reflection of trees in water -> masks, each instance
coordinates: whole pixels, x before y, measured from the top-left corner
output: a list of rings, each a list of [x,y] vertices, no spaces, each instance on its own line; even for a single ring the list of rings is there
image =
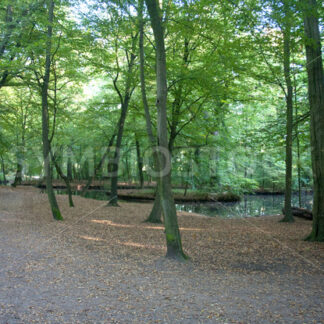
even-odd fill
[[[176,205],[178,211],[183,211],[197,213],[210,216],[218,216],[224,218],[235,218],[251,216],[260,216],[281,214],[284,201],[284,195],[245,195],[240,202],[230,203],[211,202],[199,203],[185,203]],[[89,190],[86,195],[86,197],[100,200],[107,200],[107,194],[101,190]],[[312,207],[312,194],[307,193],[302,195],[302,208],[311,209]],[[292,200],[292,206],[298,206],[298,195],[293,195]],[[58,190],[57,193],[65,194],[65,190]]]
[[[225,218],[234,218],[250,216],[260,216],[281,214],[284,201],[284,195],[247,195],[242,198],[241,202],[233,203],[212,203],[208,202],[204,203],[191,203],[177,204],[177,209],[179,210],[203,214],[211,216],[217,216]],[[302,197],[302,207],[304,208],[311,209],[312,203],[312,195],[308,194],[304,194]],[[298,195],[293,195],[292,205],[298,205]]]

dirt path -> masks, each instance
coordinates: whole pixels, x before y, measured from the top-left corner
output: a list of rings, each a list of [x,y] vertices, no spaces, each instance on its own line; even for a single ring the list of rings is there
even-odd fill
[[[211,323],[324,323],[324,245],[304,242],[300,239],[310,231],[310,222],[299,220],[294,224],[278,224],[278,217],[265,217],[246,220],[231,220],[183,215],[179,216],[184,248],[191,258],[191,262],[181,263],[166,260],[163,256],[165,252],[163,229],[159,226],[142,223],[151,208],[150,204],[123,203],[120,208],[110,207],[100,207],[104,202],[75,197],[76,208],[70,210],[65,196],[58,196],[65,222],[53,222],[49,214],[46,196],[35,191],[19,189],[11,190],[0,188],[0,323]]]

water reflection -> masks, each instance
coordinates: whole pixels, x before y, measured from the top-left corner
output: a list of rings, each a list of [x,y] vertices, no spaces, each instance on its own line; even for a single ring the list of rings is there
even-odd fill
[[[284,195],[245,195],[240,202],[232,203],[206,202],[197,203],[195,202],[182,203],[176,204],[177,211],[183,211],[202,214],[204,215],[213,217],[218,216],[224,218],[234,218],[262,216],[269,215],[277,215],[282,213],[281,211],[284,204]],[[86,192],[85,197],[101,200],[108,200],[108,197],[105,191],[99,190],[90,190]],[[302,194],[302,208],[312,209],[312,194]],[[292,201],[293,206],[298,206],[298,196],[293,194]],[[57,190],[56,192],[60,194],[66,194],[66,190]],[[76,195],[80,195],[80,192],[72,192]]]
[[[216,202],[198,203],[189,203],[177,204],[177,210],[197,213],[209,216],[218,216],[224,218],[234,218],[262,216],[269,215],[277,215],[282,213],[281,211],[284,204],[284,195],[245,195],[240,202],[234,203],[220,203]],[[312,205],[312,194],[304,194],[302,197],[302,207],[304,208],[311,209]],[[293,195],[292,203],[294,206],[298,206],[298,195]]]

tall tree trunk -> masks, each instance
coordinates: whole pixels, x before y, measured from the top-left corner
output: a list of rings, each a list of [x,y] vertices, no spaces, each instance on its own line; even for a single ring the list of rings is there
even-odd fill
[[[125,157],[125,161],[126,175],[125,182],[129,184],[132,183],[132,179],[130,173],[129,161],[128,156],[129,152],[126,152]]]
[[[304,8],[304,27],[306,39],[305,43],[306,47],[307,68],[308,80],[308,93],[310,106],[311,126],[311,149],[314,189],[313,214],[313,226],[312,231],[307,239],[311,241],[324,241],[324,80],[322,56],[320,33],[319,29],[318,10],[316,0],[300,1]]]
[[[168,143],[168,148],[171,157],[174,146],[175,140],[178,134],[177,129],[179,123],[181,104],[182,106],[182,95],[183,89],[181,84],[176,92],[174,100],[172,106],[172,115],[170,135]],[[157,191],[156,197],[152,211],[149,217],[151,220],[151,222],[157,223],[161,222],[162,211],[162,207],[160,201],[160,195]],[[185,39],[184,44],[183,64],[186,65],[188,64],[189,52],[189,43],[187,39]],[[143,70],[144,72],[144,67]]]
[[[297,120],[298,118],[298,107],[297,94],[296,79],[294,74],[294,96],[295,114],[296,124],[295,128],[296,136],[297,159],[297,163],[298,191],[298,203],[300,209],[302,207],[301,190],[301,168],[300,149],[299,129],[299,128]]]
[[[22,117],[23,118],[22,127],[21,132],[22,130],[21,141],[21,147],[18,143],[17,165],[17,168],[15,177],[13,185],[15,188],[18,184],[19,186],[22,182],[23,170],[23,166],[25,155],[25,131],[26,123],[24,113]]]
[[[111,192],[110,199],[108,205],[111,206],[118,206],[118,196],[117,192],[118,182],[118,173],[120,156],[120,152],[123,134],[124,126],[128,110],[129,103],[133,92],[134,88],[133,89],[131,84],[133,69],[136,57],[135,52],[136,47],[137,35],[132,37],[132,51],[128,64],[128,68],[126,80],[125,91],[123,96],[118,88],[117,83],[118,74],[113,83],[116,90],[119,96],[121,104],[121,113],[118,125],[118,129],[116,142],[116,146],[114,156],[114,162],[112,165],[111,188]]]
[[[129,98],[127,97],[127,101],[125,101],[121,108],[121,113],[118,125],[118,130],[115,150],[113,162],[111,165],[111,174],[112,172],[111,181],[111,191],[109,203],[110,206],[118,206],[118,197],[117,193],[118,181],[118,173],[120,156],[120,152],[122,140],[124,125],[126,118],[128,108]]]
[[[288,0],[284,0],[285,23],[283,34],[284,32],[284,72],[286,87],[286,157],[285,162],[286,166],[285,185],[285,191],[284,216],[281,222],[294,222],[291,205],[292,191],[292,142],[293,120],[293,89],[291,77],[290,57],[291,39],[291,9],[290,11]]]
[[[187,195],[187,191],[189,186],[189,179],[191,167],[190,162],[189,162],[187,166],[186,180],[185,183],[184,196],[186,196]],[[191,159],[191,156],[190,157]]]
[[[50,74],[51,60],[52,34],[52,28],[54,17],[54,0],[47,1],[48,11],[48,28],[47,33],[46,52],[45,73],[43,81],[42,90],[42,130],[43,152],[44,164],[46,183],[47,192],[50,205],[52,213],[54,219],[59,220],[64,220],[59,209],[53,188],[52,181],[51,165],[50,152],[49,129],[48,101],[48,91]]]
[[[138,174],[139,178],[140,188],[143,188],[144,186],[143,166],[143,160],[141,155],[140,144],[136,132],[135,134],[135,140],[136,148],[137,160]]]
[[[72,164],[70,153],[69,153],[67,161],[67,176],[70,182],[71,180],[72,182],[73,177]]]
[[[144,47],[144,32],[143,9],[143,0],[139,0],[139,33],[140,31],[139,40],[140,64],[140,73],[141,89],[142,99],[145,115],[146,127],[149,140],[153,149],[157,144],[157,140],[153,133],[152,126],[151,117],[148,103],[146,93],[145,68],[144,67],[145,58]],[[160,194],[159,192],[160,180],[158,177],[156,180],[157,183],[154,204],[152,209],[146,221],[152,223],[162,223],[162,210]],[[159,164],[157,154],[153,152],[153,162],[155,170],[159,170]]]
[[[156,49],[156,79],[157,93],[156,104],[158,112],[158,139],[160,147],[160,151],[158,155],[159,159],[159,172],[160,182],[159,191],[164,219],[166,239],[167,249],[167,257],[185,259],[186,257],[182,249],[181,237],[178,225],[176,210],[172,193],[171,180],[171,161],[170,154],[167,154],[168,150],[167,121],[167,89],[166,66],[166,56],[164,40],[164,34],[160,9],[159,4],[157,0],[145,0],[149,13],[155,41]]]

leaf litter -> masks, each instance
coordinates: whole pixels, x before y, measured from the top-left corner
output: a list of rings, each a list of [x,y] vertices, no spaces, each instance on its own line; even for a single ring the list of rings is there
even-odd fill
[[[152,204],[120,202],[120,207],[105,207],[103,201],[74,197],[76,208],[68,208],[67,196],[59,195],[57,197],[64,219],[63,223],[52,220],[46,195],[32,188],[0,188],[0,323],[262,323],[324,323],[324,246],[320,243],[304,242],[303,238],[310,232],[312,222],[297,219],[293,224],[279,223],[280,217],[274,216],[244,219],[227,219],[204,217],[183,212],[178,213],[184,251],[191,257],[189,262],[178,262],[164,258],[166,252],[163,226],[143,222],[152,208]]]

